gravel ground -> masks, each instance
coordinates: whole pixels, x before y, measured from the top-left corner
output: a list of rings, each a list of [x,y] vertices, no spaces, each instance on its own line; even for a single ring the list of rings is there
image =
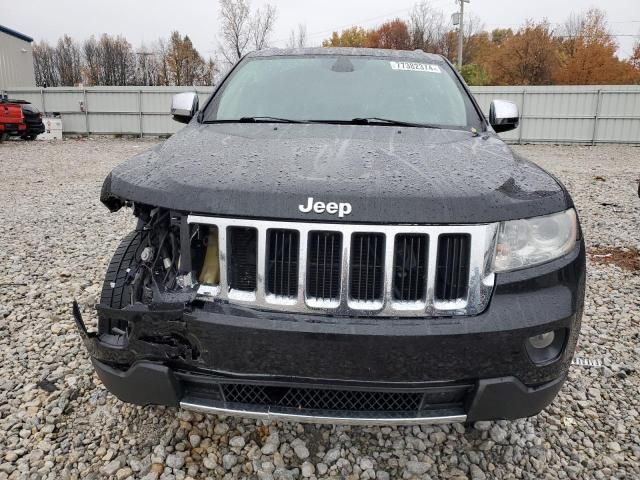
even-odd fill
[[[579,356],[604,362],[602,367],[573,366],[567,383],[553,405],[537,417],[513,422],[479,423],[465,431],[463,425],[391,428],[337,427],[261,422],[195,414],[175,409],[125,405],[106,392],[94,373],[71,320],[70,301],[77,298],[88,318],[97,299],[105,268],[121,237],[134,226],[129,211],[111,214],[97,201],[102,180],[114,165],[153,144],[152,140],[93,139],[46,143],[9,142],[0,146],[1,179],[0,210],[5,225],[0,234],[0,478],[143,478],[148,479],[221,478],[294,479],[303,477],[383,480],[393,478],[603,478],[640,478],[640,274],[615,265],[590,262],[587,298]],[[640,212],[637,185],[640,168],[640,149],[626,146],[577,147],[527,146],[516,149],[551,170],[567,184],[578,206],[590,247],[640,248]]]

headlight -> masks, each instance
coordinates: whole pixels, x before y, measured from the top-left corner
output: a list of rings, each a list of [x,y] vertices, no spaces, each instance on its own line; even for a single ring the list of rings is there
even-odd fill
[[[568,253],[574,248],[577,237],[577,218],[574,208],[563,212],[551,215],[520,220],[502,222],[499,229],[498,240],[494,264],[494,271],[499,272],[509,271],[544,263],[562,256]]]

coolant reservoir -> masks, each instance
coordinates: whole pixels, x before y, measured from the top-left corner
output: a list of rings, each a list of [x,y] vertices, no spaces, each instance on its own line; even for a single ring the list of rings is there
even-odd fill
[[[219,257],[218,234],[217,229],[212,227],[209,231],[207,239],[207,248],[203,265],[199,278],[200,284],[211,285],[218,285],[220,277]]]

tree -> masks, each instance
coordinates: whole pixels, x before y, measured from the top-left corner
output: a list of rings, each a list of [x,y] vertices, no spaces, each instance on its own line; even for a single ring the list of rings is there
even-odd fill
[[[479,17],[475,15],[468,15],[465,19],[463,34],[463,63],[472,63],[477,61],[477,56],[485,54],[490,42],[488,34],[483,31],[483,25]],[[457,62],[459,34],[457,30],[450,29],[448,30],[443,27],[443,30],[438,43],[435,47],[434,52],[443,55],[453,62]]]
[[[491,78],[481,65],[473,63],[469,63],[462,66],[462,68],[460,72],[467,84],[473,86],[482,86],[491,85]]]
[[[560,31],[562,36],[562,40],[561,49],[565,55],[571,56],[575,55],[577,43],[582,34],[585,27],[585,15],[573,12],[570,15],[564,23]]]
[[[367,40],[365,46],[373,48],[377,48],[403,50],[411,49],[411,38],[407,24],[399,18],[391,21],[383,23],[379,28],[370,31],[367,36]]]
[[[513,31],[511,28],[503,29],[496,29],[492,30],[491,35],[491,40],[493,44],[498,45],[502,45],[505,40],[513,36]]]
[[[635,43],[635,44],[632,55],[629,62],[634,68],[640,72],[640,40]]]
[[[287,47],[291,49],[298,48],[302,48],[306,47],[307,41],[307,27],[303,24],[299,24],[297,31],[294,29],[291,30],[288,42]]]
[[[638,76],[632,65],[628,62],[621,61],[616,55],[618,45],[611,34],[607,25],[606,14],[598,9],[591,9],[585,15],[571,17],[566,21],[561,43],[562,61],[554,76],[555,81],[560,84],[570,85],[621,84],[633,83],[638,81]]]
[[[257,51],[264,49],[268,46],[268,40],[274,26],[277,16],[277,12],[276,7],[268,4],[263,8],[256,11],[250,23],[251,36],[253,49]]]
[[[81,53],[79,48],[72,38],[65,34],[63,37],[59,39],[55,51],[55,64],[58,72],[59,82],[60,86],[74,86],[82,82],[81,69]]]
[[[83,51],[85,59],[84,70],[85,78],[88,84],[93,85],[122,86],[134,84],[136,77],[136,58],[130,43],[122,36],[113,37],[104,33],[97,42],[93,36],[83,44]]]
[[[166,76],[162,76],[162,66],[164,59],[161,54],[159,46],[162,41],[158,41],[154,46],[146,46],[143,42],[135,51],[136,58],[135,81],[135,85],[155,86],[166,85]]]
[[[440,53],[443,39],[446,33],[444,14],[440,11],[435,10],[428,1],[422,1],[414,6],[409,15],[408,26],[411,37],[411,48],[433,53]]]
[[[273,29],[277,15],[276,7],[268,4],[263,8],[257,10],[252,16],[249,0],[220,0],[221,34],[222,38],[220,52],[229,65],[233,65],[247,53],[250,46],[257,50],[268,47],[268,39]]]
[[[86,84],[91,85],[102,85],[102,54],[100,46],[93,35],[87,40],[85,40],[82,46],[82,50],[85,62],[84,63],[83,71]]]
[[[213,75],[214,65],[212,61],[206,62],[204,60],[194,47],[188,36],[181,37],[180,33],[175,31],[171,34],[166,54],[166,63],[167,75],[166,80],[167,84],[180,86],[209,84]]]
[[[322,42],[322,47],[354,47],[352,48],[365,47],[367,44],[367,33],[362,27],[354,27],[344,30],[339,34],[338,32],[334,32],[330,38]]]
[[[487,69],[494,83],[501,85],[547,85],[553,83],[554,74],[559,64],[558,41],[554,36],[549,23],[545,21],[535,23],[529,20],[514,34],[505,38],[500,45],[495,46],[492,54],[487,63]]]
[[[34,63],[34,70],[36,82],[36,85],[40,86],[53,87],[60,85],[60,80],[56,63],[56,49],[43,40],[38,43],[34,43],[33,49]]]
[[[494,45],[488,32],[482,31],[483,32],[476,33],[465,39],[463,51],[463,64],[476,64],[481,65],[485,64],[492,53],[494,48]]]
[[[250,40],[248,29],[248,25],[250,21],[250,8],[247,0],[220,0],[220,9],[222,40],[223,38],[222,54],[229,63],[233,65],[244,55]]]

